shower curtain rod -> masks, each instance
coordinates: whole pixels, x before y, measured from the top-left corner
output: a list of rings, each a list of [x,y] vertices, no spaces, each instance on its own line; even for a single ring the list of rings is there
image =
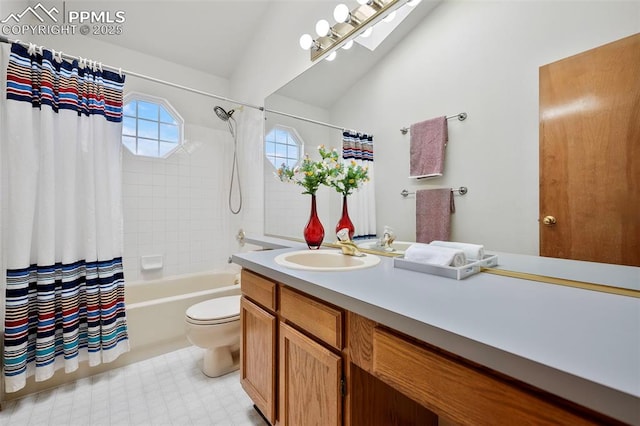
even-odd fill
[[[113,71],[121,75],[123,74],[132,76],[151,81],[157,83],[180,89],[227,102],[253,108],[261,111],[265,111],[264,107],[251,104],[235,100],[218,95],[168,81],[163,80],[143,74],[138,73],[125,69],[103,64],[96,61],[89,60],[89,66],[96,66]],[[16,43],[28,49],[33,44],[17,40],[13,40],[6,37],[7,36],[0,35],[0,42],[11,44],[12,43]],[[64,53],[54,51],[64,59],[71,60],[85,60],[82,58]],[[39,49],[45,49],[41,46],[38,46]]]
[[[103,64],[96,61],[89,60],[89,66],[96,66],[113,71],[121,75],[124,74],[187,91],[227,102],[248,107],[262,111],[277,114],[304,121],[344,131],[347,128],[339,126],[279,111],[268,109],[262,106],[255,105],[221,96],[215,94],[179,84],[163,80],[150,76],[121,68]],[[26,48],[28,48],[34,44],[16,40],[10,39],[4,35],[0,35],[0,42],[11,44],[16,43]],[[83,60],[86,59],[61,52],[51,50],[63,58],[69,60]],[[45,49],[41,46],[38,46],[39,49]]]
[[[319,121],[304,117],[295,115],[288,113],[269,109],[265,108],[264,111],[269,112],[276,114],[285,116],[299,120],[308,122],[319,125],[336,129],[343,131],[347,128],[328,123]]]

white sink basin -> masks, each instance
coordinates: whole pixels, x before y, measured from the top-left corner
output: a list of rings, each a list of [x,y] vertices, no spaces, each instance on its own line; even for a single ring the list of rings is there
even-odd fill
[[[340,251],[336,250],[318,250],[314,251],[306,250],[302,250],[280,254],[274,259],[276,263],[287,268],[314,271],[346,271],[371,267],[377,265],[380,261],[380,257],[370,254],[360,257],[345,255]]]
[[[402,254],[414,243],[412,242],[398,241],[394,241],[391,245],[392,250],[388,250],[384,248],[377,245],[376,241],[370,241],[372,242],[367,242],[359,244],[358,246],[363,249],[385,252],[393,254]]]

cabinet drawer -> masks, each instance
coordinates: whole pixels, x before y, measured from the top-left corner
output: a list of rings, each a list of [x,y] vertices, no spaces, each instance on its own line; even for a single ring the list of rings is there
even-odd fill
[[[573,425],[596,424],[589,419],[565,410],[538,393],[532,393],[513,383],[474,368],[429,348],[417,344],[379,328],[374,328],[373,335],[372,369],[374,375],[435,413],[455,422],[475,425],[516,424],[569,424]]]
[[[243,294],[248,298],[267,309],[273,312],[276,312],[276,283],[264,277],[243,269],[241,272],[241,289]]]
[[[280,287],[280,312],[282,317],[313,335],[329,345],[339,350],[343,348],[343,322],[344,312],[328,305],[283,286]]]

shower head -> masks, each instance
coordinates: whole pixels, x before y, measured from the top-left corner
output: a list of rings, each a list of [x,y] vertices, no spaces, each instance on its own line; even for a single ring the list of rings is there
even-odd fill
[[[232,109],[228,111],[228,112],[221,107],[219,106],[214,106],[214,111],[218,117],[219,118],[223,121],[227,121],[231,118],[235,111],[235,110]]]

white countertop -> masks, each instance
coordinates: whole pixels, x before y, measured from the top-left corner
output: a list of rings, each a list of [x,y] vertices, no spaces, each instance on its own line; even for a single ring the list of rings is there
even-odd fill
[[[627,423],[640,424],[640,299],[636,298],[481,273],[459,281],[447,278],[394,268],[391,258],[383,257],[376,267],[344,272],[314,272],[289,269],[274,263],[274,257],[292,248],[235,254],[232,261],[246,268],[478,363]]]

